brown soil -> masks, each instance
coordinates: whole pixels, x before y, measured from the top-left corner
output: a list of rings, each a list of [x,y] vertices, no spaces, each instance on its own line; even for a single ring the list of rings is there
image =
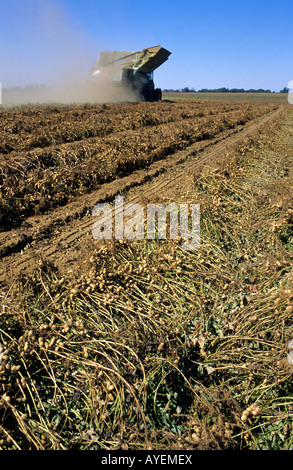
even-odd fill
[[[258,133],[267,122],[279,118],[285,106],[217,103],[202,104],[197,102],[177,103],[163,102],[134,104],[16,110],[1,113],[1,130],[3,137],[0,143],[2,206],[7,211],[6,224],[3,218],[0,236],[0,282],[9,285],[18,275],[30,272],[43,262],[53,263],[60,272],[80,272],[98,243],[92,236],[92,227],[95,220],[92,216],[92,208],[100,202],[112,202],[117,194],[123,194],[126,202],[153,203],[180,197],[192,182],[192,175],[204,165],[209,165],[246,139]],[[58,179],[59,190],[54,190],[54,182]],[[89,179],[89,175],[98,175],[97,179]],[[47,201],[42,205],[40,201],[42,197]],[[63,190],[66,197],[61,196]],[[40,190],[36,196],[38,186]]]

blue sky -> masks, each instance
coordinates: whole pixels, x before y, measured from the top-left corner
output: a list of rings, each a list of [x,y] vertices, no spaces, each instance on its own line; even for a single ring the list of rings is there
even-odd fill
[[[184,1],[148,0],[144,3],[137,0],[105,0],[0,0],[0,80],[3,86],[12,86],[34,84],[49,84],[60,77],[87,74],[94,63],[100,50],[137,50],[159,44],[173,52],[169,59],[155,74],[156,86],[163,88],[181,88],[186,86],[197,89],[225,87],[250,88],[268,88],[277,92],[293,79],[293,1],[236,0]]]

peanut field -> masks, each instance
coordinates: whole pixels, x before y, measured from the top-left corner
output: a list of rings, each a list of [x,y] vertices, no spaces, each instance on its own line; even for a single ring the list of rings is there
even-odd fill
[[[284,103],[173,99],[158,102],[91,105],[31,106],[0,110],[0,450],[228,450],[293,450],[293,369],[290,342],[293,338],[293,151],[292,108]],[[93,223],[92,209],[99,201],[111,204],[118,193],[128,202],[201,204],[201,239],[199,249],[190,252],[182,250],[180,240],[94,240],[91,231]]]

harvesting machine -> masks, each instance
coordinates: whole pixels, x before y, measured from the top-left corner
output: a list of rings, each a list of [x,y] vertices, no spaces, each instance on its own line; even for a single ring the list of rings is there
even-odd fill
[[[100,83],[109,84],[116,86],[122,86],[134,91],[138,98],[144,101],[157,101],[161,99],[162,95],[162,91],[154,86],[153,74],[155,70],[167,60],[171,52],[160,46],[146,48],[138,52],[116,51],[104,51],[100,53],[96,66],[91,69],[92,77]]]

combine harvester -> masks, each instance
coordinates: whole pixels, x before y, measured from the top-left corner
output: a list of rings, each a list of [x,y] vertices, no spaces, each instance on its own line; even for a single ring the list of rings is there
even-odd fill
[[[131,90],[140,100],[147,101],[157,101],[161,99],[162,95],[162,90],[154,87],[153,72],[168,59],[171,53],[167,50],[160,46],[146,48],[141,51],[135,52],[104,51],[100,53],[96,67],[92,67],[92,76],[97,83],[116,87],[121,87],[121,91],[125,89]]]

